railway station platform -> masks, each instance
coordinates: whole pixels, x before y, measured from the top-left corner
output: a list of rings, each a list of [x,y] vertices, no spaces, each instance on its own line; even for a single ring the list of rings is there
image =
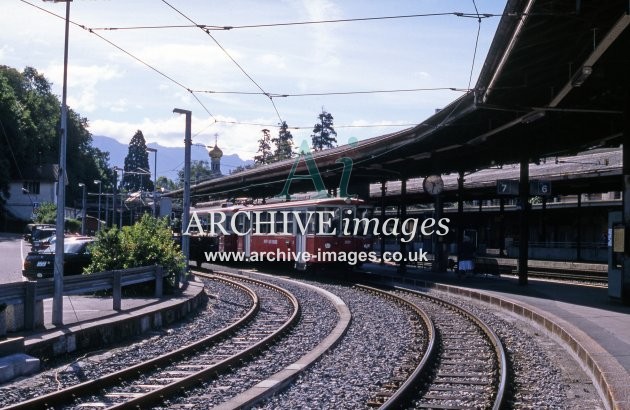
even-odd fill
[[[566,347],[590,375],[602,396],[611,408],[630,409],[630,324],[630,307],[615,303],[608,299],[607,287],[596,287],[550,280],[529,278],[529,285],[520,286],[516,277],[477,274],[470,277],[459,277],[453,272],[435,273],[407,266],[407,272],[401,275],[395,266],[372,264],[364,264],[361,270],[387,280],[404,280],[405,284],[434,288],[484,301],[500,307],[525,318]]]
[[[96,348],[120,342],[153,329],[157,329],[182,318],[198,309],[206,300],[203,284],[196,282],[189,282],[179,293],[158,298],[123,297],[120,311],[113,310],[112,297],[84,296],[64,296],[63,307],[63,325],[57,327],[51,323],[52,315],[52,299],[45,299],[43,303],[44,317],[44,327],[31,331],[8,333],[9,338],[24,337],[24,353],[41,358],[45,358],[88,348]]]

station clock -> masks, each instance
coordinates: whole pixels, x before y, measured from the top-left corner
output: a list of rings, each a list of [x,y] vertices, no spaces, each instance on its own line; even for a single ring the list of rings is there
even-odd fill
[[[426,193],[430,195],[438,195],[442,192],[444,188],[444,184],[442,179],[440,175],[429,175],[424,179],[423,184],[423,188]]]

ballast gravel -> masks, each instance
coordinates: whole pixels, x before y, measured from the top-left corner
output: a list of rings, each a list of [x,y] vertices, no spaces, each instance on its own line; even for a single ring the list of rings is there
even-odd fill
[[[150,359],[194,342],[200,338],[214,333],[242,317],[252,305],[252,301],[244,291],[219,281],[207,282],[208,303],[197,314],[166,328],[144,334],[141,339],[131,344],[117,346],[103,351],[92,352],[80,356],[74,355],[53,360],[45,365],[43,371],[36,375],[18,379],[0,386],[0,407],[20,402],[72,385],[99,377]]]
[[[345,336],[339,344],[325,355],[310,369],[299,377],[288,389],[255,408],[268,409],[322,408],[347,409],[366,408],[368,400],[379,390],[381,385],[390,380],[395,368],[411,349],[412,330],[410,322],[411,312],[390,301],[347,286],[316,283],[308,282],[316,286],[320,286],[343,299],[352,313],[352,322]]]
[[[514,315],[493,306],[462,297],[430,289],[429,294],[442,298],[465,308],[482,319],[498,335],[505,347],[511,366],[511,374],[505,407],[509,409],[576,409],[593,410],[605,408],[598,395],[590,379],[566,350],[533,326]]]

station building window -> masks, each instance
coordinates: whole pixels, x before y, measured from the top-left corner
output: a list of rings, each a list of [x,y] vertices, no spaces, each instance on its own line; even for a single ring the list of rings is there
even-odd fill
[[[24,181],[23,184],[23,194],[39,195],[40,193],[40,182],[38,181]]]

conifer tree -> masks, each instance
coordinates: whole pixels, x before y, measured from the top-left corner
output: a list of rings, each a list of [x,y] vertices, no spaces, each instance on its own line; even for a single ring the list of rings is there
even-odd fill
[[[287,121],[283,121],[280,126],[278,137],[272,139],[272,141],[276,146],[274,154],[274,161],[280,161],[286,159],[291,158],[293,154],[293,137],[291,133],[288,129]]]
[[[256,155],[254,158],[255,163],[264,165],[273,162],[273,154],[271,150],[271,140],[270,131],[267,129],[260,130],[263,134],[262,138],[258,140],[259,146],[258,151],[259,155]]]
[[[145,139],[141,130],[138,130],[132,138],[129,144],[128,153],[125,158],[124,167],[124,178],[122,182],[122,187],[130,192],[137,191],[153,191],[153,184],[150,173],[148,155]]]
[[[319,122],[314,127],[312,136],[312,147],[314,151],[320,151],[326,148],[333,148],[337,142],[336,138],[337,134],[333,127],[333,116],[322,108],[322,112],[318,116]]]

